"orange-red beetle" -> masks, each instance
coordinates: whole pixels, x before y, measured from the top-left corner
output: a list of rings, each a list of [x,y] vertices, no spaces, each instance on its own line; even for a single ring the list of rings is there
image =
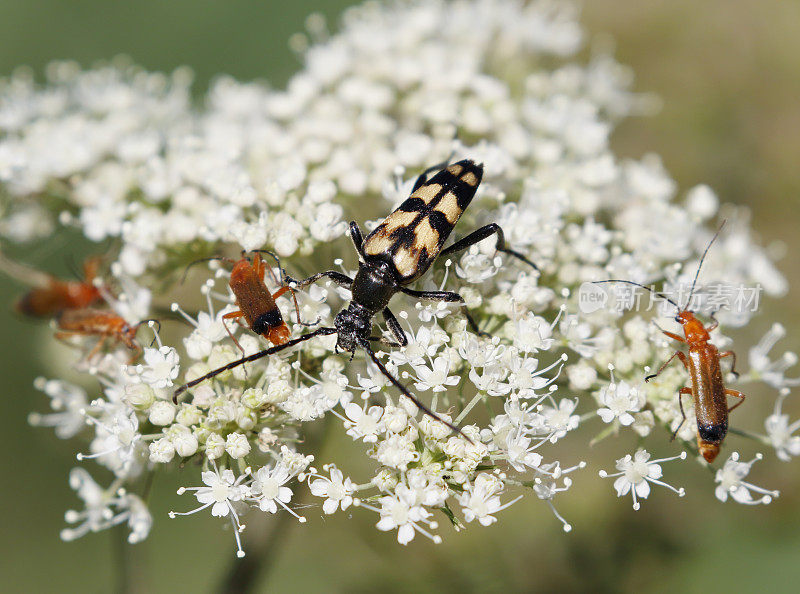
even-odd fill
[[[131,358],[132,363],[143,350],[136,340],[136,334],[140,326],[146,322],[153,321],[158,324],[156,320],[145,320],[136,324],[130,324],[114,311],[89,308],[83,309],[68,309],[61,312],[57,317],[56,321],[58,330],[54,336],[58,339],[63,340],[73,336],[97,336],[101,338],[87,355],[85,359],[91,359],[102,347],[109,338],[115,339],[134,351]]]
[[[632,281],[616,279],[605,281],[596,281],[597,283],[618,282],[629,284],[643,288],[663,298],[679,310],[674,320],[682,325],[684,337],[662,330],[665,335],[672,339],[688,345],[689,349],[688,355],[678,350],[655,373],[646,377],[645,382],[655,377],[677,356],[688,372],[693,386],[679,388],[679,405],[683,418],[681,424],[673,434],[673,438],[686,419],[681,400],[685,394],[693,397],[697,423],[697,441],[698,449],[707,462],[713,462],[719,454],[720,447],[728,431],[728,415],[744,401],[745,395],[738,391],[725,388],[720,363],[720,358],[733,357],[731,372],[738,376],[735,370],[736,356],[732,350],[721,352],[711,343],[710,332],[718,326],[718,322],[711,315],[713,323],[707,327],[688,309],[706,254],[724,226],[724,221],[703,253],[685,306],[681,307],[667,296]],[[728,408],[727,395],[741,399],[737,403]]]
[[[36,286],[18,300],[15,307],[19,312],[32,317],[52,317],[66,310],[87,308],[103,299],[100,288],[93,283],[95,279],[101,258],[90,258],[84,264],[84,279],[80,281],[63,281],[52,276],[40,273],[34,276],[28,275],[28,279],[35,279]]]
[[[224,315],[222,320],[239,319],[244,318],[248,328],[274,345],[282,345],[288,341],[291,334],[275,301],[279,297],[287,292],[291,293],[297,315],[298,323],[308,325],[300,320],[299,308],[294,292],[283,279],[284,275],[278,256],[267,250],[255,250],[255,254],[251,262],[242,251],[242,257],[236,261],[222,257],[209,258],[215,260],[222,260],[233,264],[230,275],[229,285],[235,297],[237,310]],[[271,268],[266,265],[259,252],[267,253],[276,260],[282,279],[276,278]],[[276,285],[281,285],[279,289],[272,294],[267,287],[264,280],[267,271]],[[226,324],[225,329],[238,348],[244,353],[243,349]]]

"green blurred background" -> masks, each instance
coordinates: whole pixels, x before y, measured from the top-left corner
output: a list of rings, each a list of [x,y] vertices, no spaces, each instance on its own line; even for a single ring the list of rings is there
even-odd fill
[[[636,514],[594,473],[634,444],[615,441],[589,451],[563,451],[563,460],[586,458],[591,466],[555,504],[576,529],[565,535],[544,504],[530,497],[503,513],[492,528],[473,527],[458,535],[443,529],[444,545],[435,546],[420,537],[406,548],[373,527],[376,518],[367,512],[323,518],[321,508],[307,508],[308,525],[284,524],[285,532],[274,539],[270,559],[257,564],[265,569],[258,591],[481,591],[707,592],[796,591],[800,578],[800,464],[768,461],[754,467],[754,482],[783,491],[781,498],[768,507],[749,508],[714,500],[709,478],[700,467],[679,473],[673,482],[688,488],[686,501],[658,489]],[[800,277],[797,198],[800,182],[800,2],[777,0],[651,0],[647,2],[592,0],[585,3],[582,19],[592,37],[608,33],[615,39],[617,58],[635,69],[638,90],[655,92],[664,99],[664,109],[654,117],[629,119],[613,138],[618,155],[637,157],[655,151],[684,190],[699,182],[709,183],[725,201],[751,206],[754,225],[765,241],[783,240],[788,256],[780,263],[796,296]],[[173,495],[181,477],[157,478],[153,498],[154,528],[147,542],[125,551],[118,533],[106,532],[63,544],[58,538],[65,509],[79,504],[65,480],[74,461],[74,446],[58,441],[49,430],[29,428],[25,420],[30,409],[44,409],[44,398],[30,386],[34,376],[48,372],[47,327],[16,318],[2,305],[3,336],[0,376],[5,380],[2,431],[4,512],[0,532],[0,586],[4,592],[107,592],[119,587],[114,558],[121,553],[132,556],[131,582],[137,591],[212,591],[235,560],[231,533],[208,514],[170,521],[166,516],[170,508],[185,509],[191,501]],[[52,59],[73,58],[85,65],[123,53],[150,70],[170,70],[186,63],[196,71],[198,95],[218,72],[282,85],[300,65],[286,43],[311,11],[323,12],[333,24],[348,1],[273,2],[188,0],[123,2],[96,0],[1,0],[0,5],[0,76],[25,63],[39,72]],[[736,336],[747,347],[775,321],[785,322],[790,334],[780,347],[800,351],[798,300],[767,303],[751,326]],[[753,393],[734,421],[740,426],[758,430],[775,397],[767,390]],[[67,260],[39,248],[28,261],[53,272],[66,273]],[[347,443],[336,439],[326,445],[321,458],[342,459]],[[21,289],[0,278],[0,303],[9,305]],[[800,416],[800,403],[790,400],[787,407],[795,418]],[[730,442],[750,453],[753,446],[734,437]],[[675,451],[666,441],[660,455]],[[258,527],[254,524],[245,534],[253,538]]]

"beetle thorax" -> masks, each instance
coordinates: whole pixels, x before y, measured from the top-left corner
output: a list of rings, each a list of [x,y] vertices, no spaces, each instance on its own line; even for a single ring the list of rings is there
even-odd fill
[[[383,261],[371,259],[359,264],[359,268],[351,287],[353,302],[362,308],[367,309],[372,316],[383,310],[388,304],[392,296],[397,292],[398,288],[395,278],[388,266]]]
[[[696,318],[692,312],[688,311],[683,311],[678,314],[676,319],[682,324],[687,343],[692,344],[704,343],[710,341],[710,336],[702,323]]]

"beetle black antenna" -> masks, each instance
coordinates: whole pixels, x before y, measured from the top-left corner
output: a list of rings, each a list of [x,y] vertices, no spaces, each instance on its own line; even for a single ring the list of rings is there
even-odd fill
[[[224,372],[235,368],[239,366],[279,352],[295,345],[306,341],[319,335],[328,335],[336,333],[336,328],[322,327],[314,331],[300,336],[283,344],[272,347],[234,361],[226,365],[211,371],[204,375],[180,386],[175,391],[173,397],[173,402],[176,403],[178,398],[183,392],[208,379],[210,379]]]
[[[717,238],[722,230],[726,223],[726,220],[723,220],[720,226],[706,247],[699,262],[697,270],[694,278],[686,305],[687,308],[691,301],[700,272],[707,254],[710,248]]]
[[[682,310],[678,304],[663,293],[656,291],[651,288],[635,282],[629,280],[621,279],[608,279],[610,280],[593,281],[593,284],[614,283],[622,283],[631,285],[642,288],[649,291],[657,296],[662,298],[674,306],[680,311]]]
[[[285,271],[281,264],[279,256],[275,253],[269,250],[263,249],[255,249],[250,251],[250,253],[263,253],[268,255],[272,257],[275,261],[280,274],[280,284],[287,284],[285,280],[287,276]],[[270,273],[272,278],[277,281],[274,276],[274,274]]]
[[[161,330],[161,324],[159,320],[152,318],[148,319],[145,319],[136,324],[135,328],[137,329],[144,324],[152,322],[158,329],[159,334]],[[154,337],[150,344],[150,348],[154,345],[157,339],[154,332]]]
[[[188,264],[185,269],[181,280],[181,284],[184,283],[190,269],[195,265],[199,263],[213,261],[224,261],[232,264],[233,260],[225,256],[214,256],[210,257],[198,259]]]
[[[454,432],[459,434],[466,439],[470,444],[474,442],[462,432],[460,428],[442,418],[421,402],[395,377],[389,371],[380,360],[367,341],[360,342],[360,346],[368,353],[371,359],[381,372],[403,395],[411,400],[419,409],[432,418],[444,424]]]

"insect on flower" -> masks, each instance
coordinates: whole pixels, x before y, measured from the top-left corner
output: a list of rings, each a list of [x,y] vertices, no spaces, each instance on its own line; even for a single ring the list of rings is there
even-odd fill
[[[475,332],[481,332],[466,308],[464,299],[457,292],[441,291],[416,291],[406,287],[424,274],[438,257],[459,252],[496,234],[496,249],[511,255],[537,269],[535,265],[523,255],[507,247],[502,229],[495,222],[480,228],[443,250],[443,245],[475,194],[483,173],[483,166],[467,159],[449,165],[439,164],[423,172],[417,179],[410,196],[375,229],[365,239],[356,221],[350,222],[350,235],[359,257],[359,267],[355,278],[330,270],[318,273],[300,281],[289,278],[292,287],[303,288],[324,277],[352,291],[351,303],[335,317],[334,327],[323,327],[285,343],[235,361],[179,387],[175,392],[176,396],[195,385],[234,367],[259,359],[320,335],[337,334],[336,349],[354,354],[358,348],[363,349],[385,377],[423,412],[458,432],[455,426],[443,420],[415,397],[385,367],[371,347],[371,342],[379,342],[387,346],[404,347],[409,343],[397,319],[388,307],[389,302],[397,291],[418,299],[459,303],[470,326]],[[382,315],[395,340],[371,335],[372,319],[378,312]],[[446,167],[428,179],[428,175],[442,166]]]
[[[160,323],[156,320],[144,320],[136,324],[130,324],[118,314],[110,310],[104,310],[89,308],[75,310],[71,309],[64,310],[57,316],[56,323],[58,329],[54,336],[60,340],[65,340],[72,336],[100,336],[99,340],[86,356],[87,360],[92,358],[101,349],[108,339],[115,339],[134,351],[130,360],[132,364],[143,350],[136,340],[136,334],[140,326],[148,322],[153,322],[160,327]]]
[[[101,259],[97,257],[87,259],[83,266],[83,281],[64,281],[47,274],[27,267],[0,256],[0,266],[7,274],[33,287],[15,303],[15,309],[22,314],[33,317],[48,318],[67,310],[86,308],[103,299],[102,289],[94,283]]]
[[[613,279],[594,283],[625,283],[645,289],[664,299],[677,308],[678,312],[674,320],[682,325],[685,337],[663,330],[663,334],[672,339],[688,345],[689,349],[688,355],[677,349],[655,374],[646,376],[645,382],[657,376],[677,356],[690,375],[692,386],[679,388],[679,404],[682,417],[681,423],[672,435],[673,440],[686,418],[682,403],[682,396],[691,395],[694,400],[698,432],[697,442],[699,451],[708,463],[713,462],[728,431],[728,415],[744,401],[745,395],[738,391],[724,387],[720,358],[733,357],[731,372],[738,377],[735,370],[736,356],[732,350],[721,352],[710,341],[710,332],[718,326],[717,320],[711,314],[712,324],[706,327],[688,308],[706,255],[724,226],[724,221],[704,251],[694,278],[686,304],[682,307],[668,297],[647,287],[628,280]],[[727,395],[739,398],[739,402],[729,408],[727,402]]]
[[[262,336],[275,346],[284,344],[290,339],[290,331],[284,320],[275,300],[287,292],[291,293],[295,308],[298,323],[305,326],[314,325],[301,322],[299,308],[293,289],[286,283],[284,271],[276,254],[267,250],[253,250],[256,252],[252,262],[242,253],[242,258],[236,261],[222,257],[217,257],[196,261],[219,260],[233,264],[230,276],[229,285],[235,297],[238,310],[223,315],[223,324],[229,336],[244,355],[244,350],[224,322],[227,319],[245,319],[247,325],[253,332]],[[266,265],[259,252],[263,252],[274,258],[280,271],[281,279],[276,278],[272,269]],[[271,293],[264,282],[265,272],[269,272],[274,283],[281,286],[275,293]]]

